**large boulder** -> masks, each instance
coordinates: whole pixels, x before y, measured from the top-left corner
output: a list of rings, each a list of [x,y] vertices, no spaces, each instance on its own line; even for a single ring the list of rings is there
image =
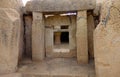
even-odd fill
[[[20,16],[18,12],[16,10],[12,9],[6,9],[0,8],[0,74],[3,73],[8,73],[15,72],[17,67],[18,61],[18,56],[20,45],[20,32],[21,34],[20,28],[21,30],[20,25],[21,27],[20,22]]]
[[[120,63],[120,59],[119,61],[120,57],[120,1],[118,0],[108,0],[104,2],[103,3],[101,10],[101,21],[100,23],[95,30],[94,35],[95,56],[95,60],[96,72],[97,77],[120,77],[120,68],[119,70]]]

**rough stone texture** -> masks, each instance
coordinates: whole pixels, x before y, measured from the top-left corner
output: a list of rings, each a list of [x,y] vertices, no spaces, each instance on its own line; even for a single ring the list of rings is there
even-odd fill
[[[32,0],[34,1],[29,1],[26,5],[26,10],[29,11],[33,11],[48,12],[52,12],[59,11],[57,12],[62,11],[70,11],[83,10],[94,9],[96,5],[96,0],[83,0],[85,1],[81,0]]]
[[[10,73],[12,74],[0,75],[0,77],[24,77],[19,73]]]
[[[101,3],[98,3],[97,2],[96,7],[93,12],[94,12],[94,16],[99,16],[100,15]]]
[[[44,30],[45,32],[44,25],[44,18],[42,13],[38,12],[33,12],[33,19],[32,32],[32,59],[34,60],[38,60],[39,61],[43,60],[45,56],[45,53],[44,42],[45,44],[44,39]]]
[[[24,16],[25,24],[25,50],[26,56],[31,57],[32,55],[32,47],[31,49],[32,43],[31,44],[32,38],[32,36],[31,38],[32,34],[32,16],[30,15],[26,15],[28,16]]]
[[[20,34],[20,38],[22,39],[19,40],[20,44],[19,52],[20,50],[19,55],[19,59],[21,59],[22,58],[23,48],[24,50],[23,45],[24,45],[23,40],[23,33],[24,31],[23,26],[23,22],[22,18],[23,20],[22,16],[23,12],[22,11],[22,7],[23,5],[22,0],[0,0],[0,8],[9,8],[17,10],[21,16],[20,15],[21,20],[21,24],[20,31],[21,29]]]
[[[97,5],[98,3],[102,3],[106,0],[96,0]]]
[[[76,28],[76,16],[65,16],[56,15],[48,17],[45,19],[45,21],[46,29],[45,27],[46,32],[45,36],[46,42],[46,46],[45,44],[46,48],[46,56],[49,57],[76,57],[76,36],[75,38],[76,30],[75,32]],[[62,46],[61,44],[57,46],[58,45],[54,45],[54,32],[61,32],[63,31],[64,33],[65,29],[64,30],[64,31],[60,29],[55,29],[55,27],[61,28],[61,26],[66,26],[67,24],[68,28],[66,31],[69,32],[69,43],[66,45],[63,44]],[[61,50],[59,49],[68,50],[68,52],[64,51],[65,52],[55,52],[54,49]]]
[[[4,9],[6,8],[2,9],[0,7],[0,74],[3,73],[7,73],[14,72],[16,70],[18,62],[18,56],[20,44],[19,42],[20,38],[20,29],[21,31],[20,24],[20,16],[18,12],[17,14],[17,11],[13,9]]]
[[[88,49],[90,57],[93,58],[94,56],[94,51],[93,38],[93,33],[95,28],[94,19],[92,14],[88,14],[87,20],[88,28]]]
[[[21,10],[23,5],[22,0],[0,0],[0,8],[10,8],[15,9],[20,12]]]
[[[77,47],[77,59],[78,63],[88,63],[88,41],[87,37],[88,39],[87,34],[87,16],[86,11],[78,11],[77,18],[77,26],[76,30],[77,28],[76,33],[76,37],[77,41],[76,39]]]
[[[100,24],[97,27],[94,33],[96,35],[94,35],[95,56],[95,61],[96,71],[97,77],[119,77],[120,75],[120,68],[119,70],[120,63],[120,59],[119,61],[120,57],[120,1],[118,0],[109,0],[105,1],[102,7],[101,12],[101,20]]]

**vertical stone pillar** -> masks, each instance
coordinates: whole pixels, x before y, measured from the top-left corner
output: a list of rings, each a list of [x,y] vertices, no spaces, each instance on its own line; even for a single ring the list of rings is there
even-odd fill
[[[86,11],[78,11],[77,18],[77,25],[76,30],[77,28],[76,36],[77,50],[77,59],[78,63],[84,63],[82,64],[87,63],[88,63],[88,46],[87,33],[87,16]]]
[[[69,17],[71,18],[69,29],[69,41],[70,49],[76,52],[75,47],[76,49],[76,34],[75,36],[76,32],[76,17],[74,16]]]
[[[29,57],[31,57],[32,53],[31,55],[32,51],[31,48],[32,44],[31,46],[32,43],[31,42],[32,38],[31,40],[31,35],[32,31],[31,33],[32,29],[32,16],[30,15],[28,15],[24,17],[25,21],[25,47],[26,55]]]
[[[46,53],[46,57],[52,57],[52,54],[54,46],[54,40],[53,42],[54,37],[53,39],[54,33],[53,35],[54,31],[53,33],[53,28],[46,28],[45,31],[46,31],[45,34],[45,45]]]
[[[44,22],[43,14],[39,12],[33,12],[33,19],[32,32],[32,59],[35,60],[39,61],[44,59],[45,55],[44,41],[44,29],[45,31],[44,27],[44,23],[43,20]]]
[[[56,45],[60,45],[61,43],[61,32],[55,32],[55,43]]]
[[[91,58],[94,58],[94,52],[93,39],[93,34],[95,27],[93,15],[89,14],[87,18],[88,26],[88,50]]]

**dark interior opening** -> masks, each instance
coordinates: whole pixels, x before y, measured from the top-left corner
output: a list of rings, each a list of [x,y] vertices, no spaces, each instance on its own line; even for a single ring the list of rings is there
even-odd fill
[[[69,43],[69,32],[61,32],[61,43]]]
[[[68,29],[68,26],[61,26],[61,29]]]

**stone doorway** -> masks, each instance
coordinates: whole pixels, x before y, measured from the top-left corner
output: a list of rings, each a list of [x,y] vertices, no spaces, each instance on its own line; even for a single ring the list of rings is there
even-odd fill
[[[75,35],[76,31],[75,33],[76,29],[75,31],[76,27],[76,15],[70,15],[56,14],[58,15],[54,15],[48,16],[46,14],[45,23],[45,43],[46,57],[60,57],[64,58],[69,57],[76,57],[77,53],[76,55],[76,39],[75,41],[76,37]]]
[[[77,11],[75,15],[72,15],[67,12],[68,15],[64,14],[60,12],[54,13],[49,13],[33,12],[33,16],[32,33],[32,60],[36,61],[40,61],[45,59],[46,58],[71,58],[76,57],[79,64],[80,63],[88,63],[88,53],[87,30],[87,11]],[[61,36],[63,32],[68,32],[69,34],[69,43],[66,45],[61,44],[62,43]],[[55,44],[56,42],[58,45],[58,47],[57,48]],[[54,35],[56,39],[54,40]],[[55,41],[55,43],[53,42]],[[60,47],[59,45],[60,44]]]

